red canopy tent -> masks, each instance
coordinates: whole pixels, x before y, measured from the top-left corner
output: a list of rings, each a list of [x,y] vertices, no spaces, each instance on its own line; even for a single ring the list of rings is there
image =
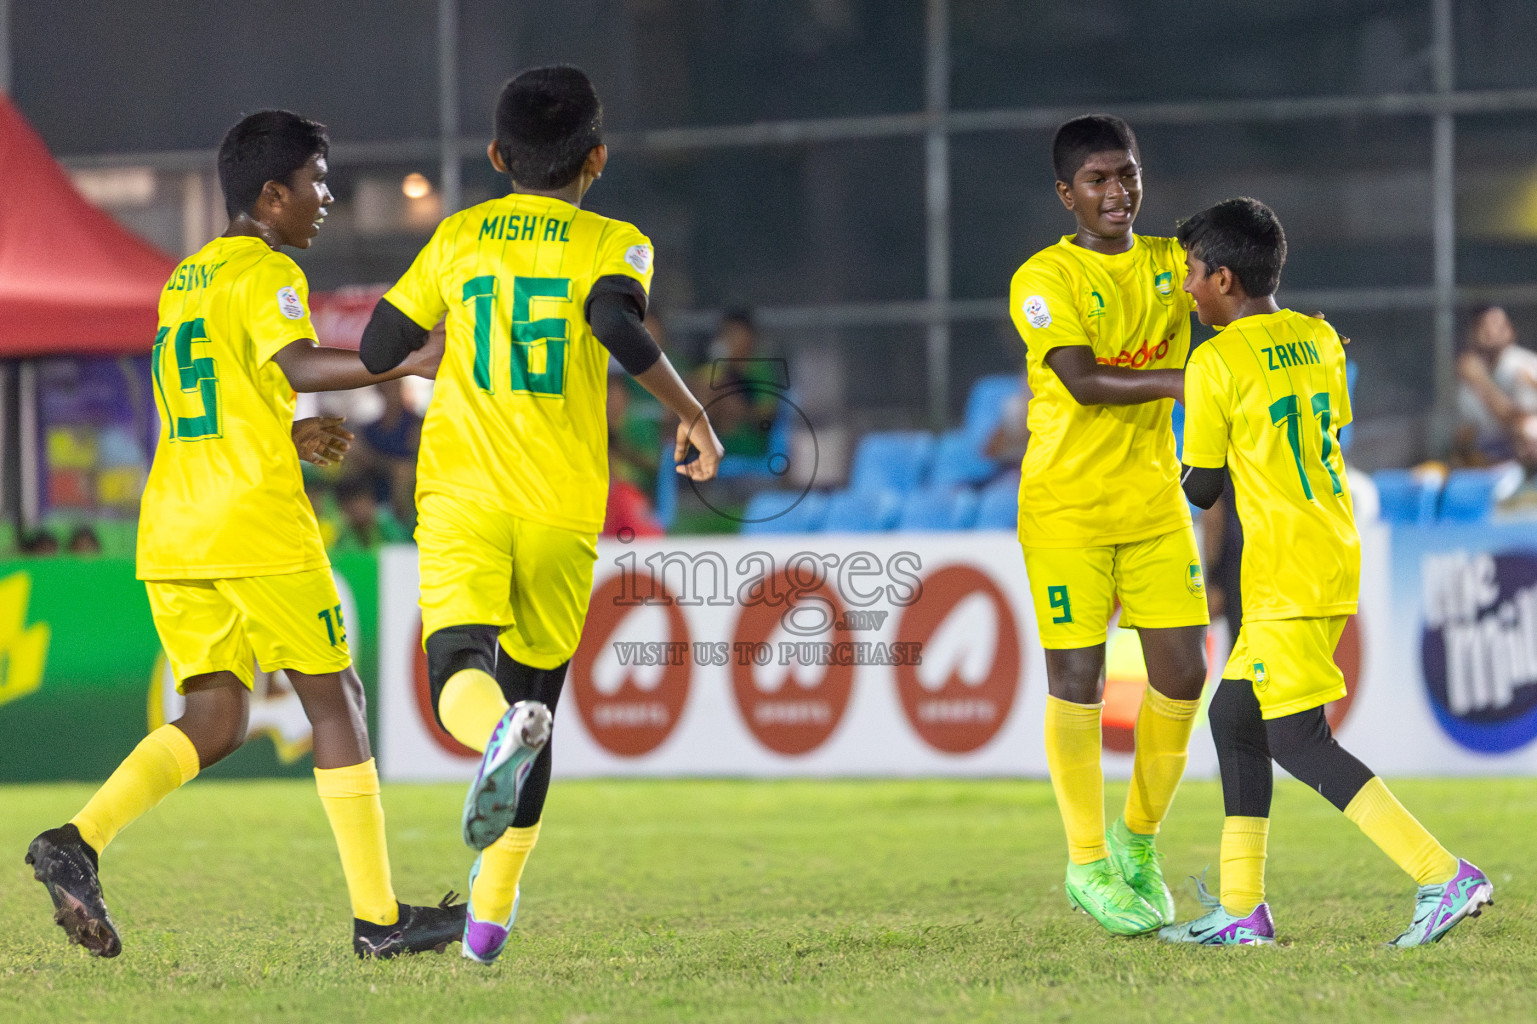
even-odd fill
[[[156,328],[158,296],[177,262],[125,229],[109,216],[92,206],[77,190],[36,133],[6,97],[0,96],[0,271],[0,359],[65,354],[138,354],[151,349]]]

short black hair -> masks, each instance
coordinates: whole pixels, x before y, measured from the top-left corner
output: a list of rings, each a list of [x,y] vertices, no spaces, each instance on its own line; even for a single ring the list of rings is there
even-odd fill
[[[1252,198],[1238,197],[1221,202],[1179,223],[1175,235],[1183,248],[1206,264],[1209,272],[1225,266],[1234,274],[1248,296],[1256,298],[1273,294],[1278,287],[1287,252],[1285,234],[1279,219],[1268,206]]]
[[[1053,168],[1057,180],[1071,184],[1074,176],[1091,154],[1108,151],[1128,151],[1140,162],[1140,154],[1136,137],[1131,127],[1121,118],[1105,114],[1090,114],[1071,119],[1059,126],[1053,138],[1052,151]]]
[[[494,116],[494,141],[514,182],[536,189],[557,189],[576,179],[589,152],[602,142],[602,105],[588,76],[575,66],[557,65],[526,70],[507,82],[500,93]]]
[[[232,219],[242,213],[250,214],[264,186],[269,180],[289,184],[292,175],[314,156],[328,156],[329,142],[326,126],[287,110],[263,110],[246,116],[227,132],[219,148],[217,166],[227,212]]]

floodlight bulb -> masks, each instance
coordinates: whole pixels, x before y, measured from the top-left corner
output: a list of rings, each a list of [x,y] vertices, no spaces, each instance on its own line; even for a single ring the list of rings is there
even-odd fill
[[[431,193],[432,187],[429,181],[422,173],[412,172],[403,179],[401,187],[403,194],[410,199],[422,199]]]

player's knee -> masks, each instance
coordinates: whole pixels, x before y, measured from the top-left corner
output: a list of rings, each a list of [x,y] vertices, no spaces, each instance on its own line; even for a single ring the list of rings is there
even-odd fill
[[[1250,684],[1241,680],[1224,680],[1219,686],[1207,710],[1214,741],[1219,748],[1231,746],[1241,736],[1254,717],[1258,707],[1251,708],[1252,695],[1245,701],[1243,691]]]
[[[557,708],[570,662],[566,661],[552,668],[542,669],[527,665],[504,654],[497,661],[496,678],[506,700],[511,704],[530,699],[542,701],[554,713]]]
[[[435,631],[425,641],[432,708],[436,717],[444,685],[455,673],[468,668],[475,668],[492,675],[496,673],[497,628],[489,625],[465,625],[449,627]]]

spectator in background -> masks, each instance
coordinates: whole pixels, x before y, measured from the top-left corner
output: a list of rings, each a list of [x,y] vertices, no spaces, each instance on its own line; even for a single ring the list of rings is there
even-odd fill
[[[756,354],[756,330],[751,311],[739,309],[727,312],[722,318],[709,348],[709,360],[695,375],[693,390],[700,395],[728,455],[765,455],[768,451],[769,430],[777,413],[780,389],[784,386],[782,361],[759,358]]]
[[[384,404],[384,411],[378,419],[360,429],[349,460],[356,474],[373,482],[376,496],[386,496],[397,523],[411,525],[415,523],[415,484],[416,462],[423,419],[405,405],[401,380],[397,379],[376,385]]]
[[[67,550],[73,554],[95,555],[102,553],[102,545],[96,531],[89,525],[83,524],[78,526],[71,532],[67,544]]]
[[[1019,392],[1008,399],[1004,406],[999,423],[984,445],[983,454],[989,458],[1011,464],[1021,463],[1026,451],[1030,435],[1028,424],[1028,407],[1033,394],[1029,386],[1026,374],[1022,374]]]
[[[1454,460],[1462,465],[1488,465],[1515,458],[1515,436],[1523,418],[1537,413],[1537,354],[1517,344],[1515,328],[1503,307],[1492,306],[1477,310],[1472,319],[1463,351],[1459,358],[1458,427]]]
[[[335,493],[340,519],[331,549],[335,553],[376,551],[383,544],[409,542],[410,535],[387,509],[381,508],[377,500],[373,481],[360,477],[349,477],[337,484]]]
[[[608,380],[606,413],[607,417],[609,465],[609,493],[603,535],[616,536],[623,530],[629,530],[633,536],[646,537],[662,536],[666,532],[656,520],[648,489],[656,479],[660,454],[660,434],[654,421],[649,430],[643,429],[646,425],[634,423],[629,414],[630,378],[616,362],[611,362]]]
[[[18,547],[21,554],[34,556],[56,554],[60,551],[58,539],[52,532],[45,528],[40,528],[30,532],[22,534]]]

